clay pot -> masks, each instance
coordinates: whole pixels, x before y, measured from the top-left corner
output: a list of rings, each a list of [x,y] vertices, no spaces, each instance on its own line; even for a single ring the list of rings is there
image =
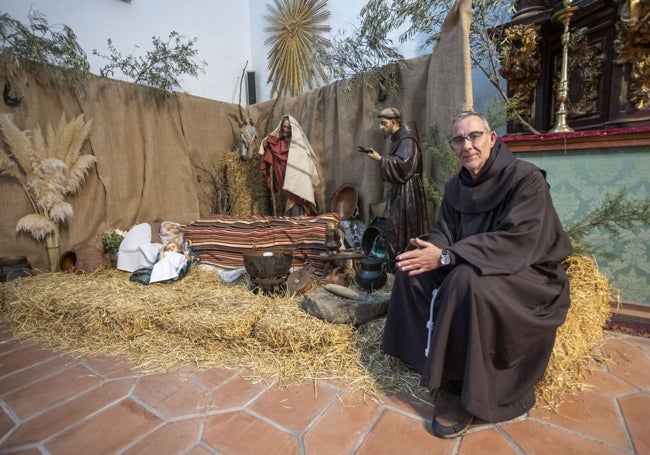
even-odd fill
[[[101,268],[105,268],[110,265],[110,261],[97,247],[92,244],[82,244],[69,251],[62,254],[59,259],[59,269],[63,272],[67,272],[79,274],[87,273],[91,273]]]

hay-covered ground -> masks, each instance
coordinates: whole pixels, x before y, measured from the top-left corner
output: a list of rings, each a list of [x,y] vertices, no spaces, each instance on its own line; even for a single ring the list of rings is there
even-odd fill
[[[143,285],[129,281],[129,274],[111,268],[84,275],[60,273],[38,275],[0,284],[1,319],[12,326],[17,337],[33,339],[50,348],[62,349],[79,356],[108,355],[123,355],[139,366],[143,373],[175,370],[183,366],[245,368],[254,377],[278,374],[285,383],[322,380],[361,390],[377,398],[386,390],[404,391],[424,400],[428,399],[428,391],[419,385],[419,376],[380,351],[384,319],[379,319],[359,327],[324,322],[304,312],[299,306],[300,297],[268,296],[250,291],[246,276],[232,284],[224,284],[214,272],[194,267],[184,279],[172,284]],[[603,338],[603,328],[609,316],[610,287],[591,258],[571,257],[566,261],[571,278],[572,305],[567,321],[559,332],[555,350],[545,378],[538,387],[537,394],[541,404],[556,407],[564,392],[580,388],[582,375],[593,360],[594,350]]]

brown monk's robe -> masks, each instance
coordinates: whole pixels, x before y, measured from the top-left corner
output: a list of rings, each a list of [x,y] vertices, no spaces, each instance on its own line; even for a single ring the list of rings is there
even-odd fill
[[[414,238],[426,233],[430,227],[427,214],[426,196],[421,176],[422,170],[422,155],[414,123],[409,123],[401,126],[391,137],[391,151],[389,155],[382,157],[380,164],[382,180],[391,184],[386,201],[386,224],[384,230],[388,257],[390,261],[394,261],[396,255],[403,251],[407,246],[410,238]]]
[[[488,422],[504,421],[523,414],[535,404],[534,386],[543,376],[554,345],[556,330],[564,321],[570,304],[568,279],[560,261],[571,253],[571,245],[553,206],[544,171],[527,162],[517,159],[499,139],[477,180],[473,180],[464,168],[446,184],[443,202],[437,219],[429,233],[429,240],[440,248],[448,248],[454,260],[452,265],[413,277],[397,272],[384,333],[383,348],[386,353],[399,358],[421,373],[423,385],[433,389],[462,380],[461,402],[466,410]],[[434,309],[434,321],[428,353],[425,357],[432,291],[438,288]]]

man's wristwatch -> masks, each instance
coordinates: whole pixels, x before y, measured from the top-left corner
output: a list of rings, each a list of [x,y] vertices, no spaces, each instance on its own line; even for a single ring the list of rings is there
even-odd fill
[[[443,249],[440,258],[440,264],[444,266],[446,266],[450,264],[451,263],[451,259],[449,254],[447,250],[445,249],[444,251]]]

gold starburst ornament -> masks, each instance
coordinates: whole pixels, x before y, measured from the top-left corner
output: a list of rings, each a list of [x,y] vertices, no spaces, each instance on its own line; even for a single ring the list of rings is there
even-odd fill
[[[315,57],[315,48],[329,46],[329,41],[319,34],[330,32],[330,27],[322,23],[329,18],[330,12],[326,9],[328,0],[274,0],[274,5],[265,4],[271,14],[263,16],[265,20],[271,24],[263,30],[271,34],[265,41],[265,45],[272,44],[271,49],[268,54],[268,65],[270,72],[267,82],[272,83],[271,95],[281,96],[286,95],[295,96],[319,86],[327,80],[327,74]]]

